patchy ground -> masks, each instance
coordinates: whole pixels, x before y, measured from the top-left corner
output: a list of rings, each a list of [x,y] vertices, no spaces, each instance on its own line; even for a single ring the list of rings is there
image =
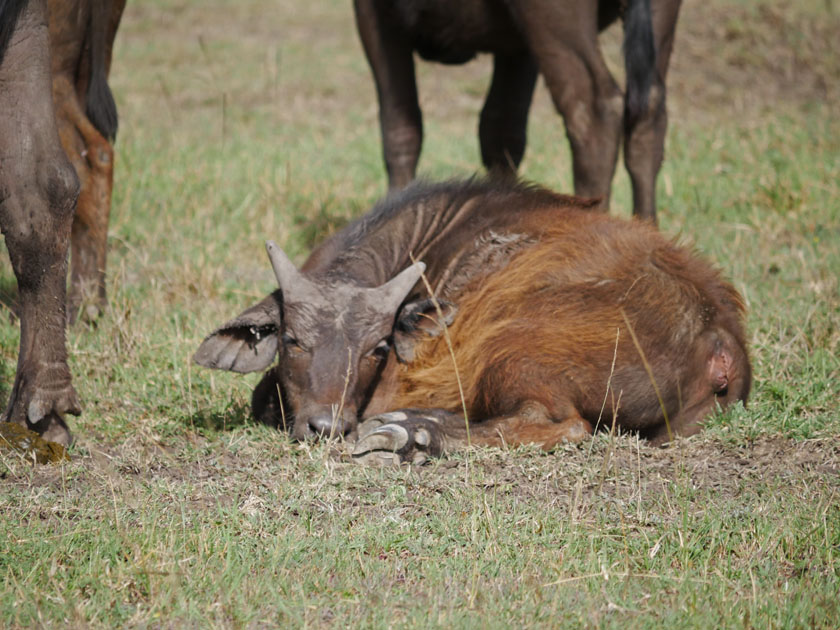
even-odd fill
[[[721,107],[736,114],[767,113],[777,110],[779,106],[801,105],[817,101],[836,102],[840,99],[840,87],[835,79],[840,73],[837,32],[839,21],[837,13],[826,15],[825,6],[816,2],[803,6],[794,2],[751,3],[718,6],[689,1],[683,4],[669,78],[669,92],[678,111],[675,115],[698,116],[708,121],[719,115],[715,110]]]
[[[719,503],[735,502],[745,491],[766,485],[794,486],[802,491],[801,500],[807,500],[807,494],[840,491],[840,444],[832,437],[797,441],[771,436],[740,444],[721,438],[699,436],[678,440],[670,446],[655,448],[634,437],[598,435],[592,442],[561,448],[547,455],[536,448],[467,450],[417,468],[406,465],[384,472],[395,479],[410,480],[424,492],[441,491],[466,482],[494,494],[502,493],[523,501],[542,503],[545,508],[585,517],[581,510],[602,509],[605,502],[617,502],[627,508],[652,502],[665,502],[675,485],[699,495],[713,494]],[[32,467],[25,455],[4,453],[6,485],[40,495],[63,492],[66,498],[113,494],[125,499],[136,493],[137,484],[164,483],[189,488],[192,509],[201,509],[221,503],[236,507],[242,491],[250,485],[272,491],[295,481],[302,472],[322,467],[335,484],[333,500],[364,505],[374,510],[388,489],[365,482],[383,471],[355,464],[341,441],[328,445],[294,443],[268,429],[235,429],[228,444],[190,433],[181,447],[154,436],[136,435],[119,446],[87,440],[78,445],[71,464]],[[50,521],[50,510],[34,505],[41,520]],[[219,480],[232,491],[228,496],[219,493]]]

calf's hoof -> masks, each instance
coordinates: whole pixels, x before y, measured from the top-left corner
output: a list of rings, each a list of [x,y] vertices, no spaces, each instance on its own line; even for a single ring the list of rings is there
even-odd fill
[[[371,465],[397,465],[406,462],[420,465],[430,457],[440,456],[443,451],[443,436],[438,418],[433,411],[401,410],[381,414],[365,420],[358,429],[358,437],[353,450],[354,460]]]

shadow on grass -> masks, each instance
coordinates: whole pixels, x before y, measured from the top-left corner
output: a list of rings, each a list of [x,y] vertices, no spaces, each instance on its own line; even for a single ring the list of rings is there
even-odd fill
[[[178,423],[193,428],[219,432],[224,432],[247,426],[257,426],[256,422],[251,415],[250,405],[241,401],[231,401],[226,408],[210,407],[198,409],[191,414],[187,414],[173,419]]]

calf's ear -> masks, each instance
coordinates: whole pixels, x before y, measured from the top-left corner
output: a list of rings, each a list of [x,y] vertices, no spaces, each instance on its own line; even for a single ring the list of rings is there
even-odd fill
[[[245,373],[263,370],[271,365],[277,353],[279,335],[282,328],[282,294],[277,291],[251,307],[207,336],[193,356],[193,360],[199,365],[210,368]]]
[[[393,339],[394,349],[398,359],[403,363],[411,362],[414,358],[414,346],[426,336],[436,337],[442,333],[445,327],[451,325],[457,312],[456,305],[446,300],[434,300],[429,298],[406,303],[398,314],[394,328]]]

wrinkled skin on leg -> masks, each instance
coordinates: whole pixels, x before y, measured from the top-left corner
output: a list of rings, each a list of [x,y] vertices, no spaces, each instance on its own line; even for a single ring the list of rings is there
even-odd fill
[[[563,117],[572,152],[575,195],[602,198],[604,207],[608,206],[620,142],[624,139],[625,163],[632,181],[635,216],[656,222],[655,186],[664,153],[664,141],[667,125],[665,102],[666,88],[665,83],[681,0],[650,0],[650,16],[648,20],[643,2],[625,2],[625,56],[639,62],[636,66],[650,64],[641,48],[653,43],[654,67],[642,68],[642,74],[649,76],[650,86],[640,112],[632,109],[641,105],[631,100],[644,86],[628,85],[625,95],[608,69],[598,44],[598,33],[619,16],[619,3],[601,2],[600,6],[588,0],[568,0],[561,4],[548,5],[544,0],[522,0],[512,4],[512,12],[523,25],[523,33],[544,77],[556,109]],[[631,61],[626,60],[629,80]]]
[[[50,68],[46,4],[44,0],[32,0],[23,10],[0,67],[0,224],[19,287],[20,347],[16,377],[3,419],[35,430],[46,438],[67,445],[72,439],[63,417],[67,413],[78,415],[82,409],[72,384],[65,344],[65,293],[67,253],[71,222],[79,187],[77,176],[61,148],[56,127],[50,88]]]
[[[513,12],[522,23],[525,36],[543,75],[557,111],[563,116],[572,151],[575,194],[586,197],[603,197],[604,207],[608,206],[611,182],[615,168],[622,127],[624,104],[623,93],[607,68],[598,43],[599,22],[597,6],[588,0],[570,0],[551,9],[541,0],[523,0],[514,5]]]

